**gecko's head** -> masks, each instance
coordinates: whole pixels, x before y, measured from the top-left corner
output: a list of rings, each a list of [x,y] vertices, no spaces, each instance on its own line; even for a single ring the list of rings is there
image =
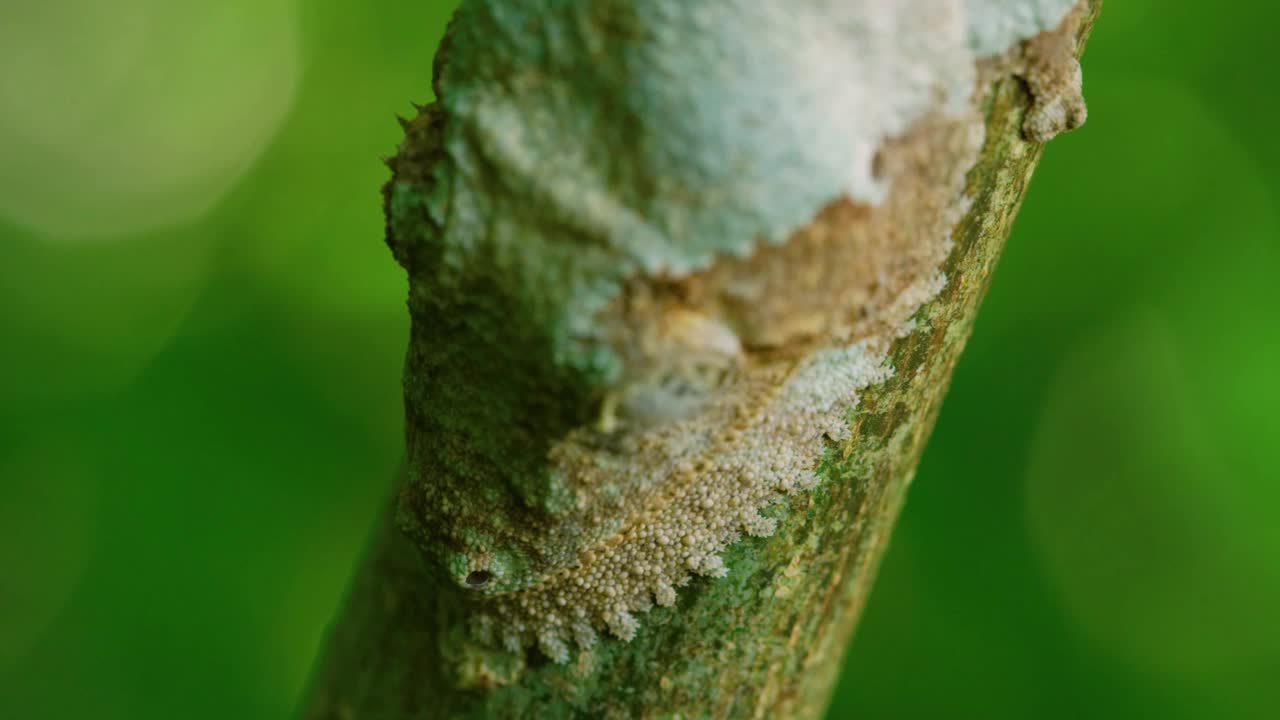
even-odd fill
[[[555,563],[544,542],[548,531],[565,513],[566,508],[530,505],[513,483],[508,481],[510,470],[484,461],[473,452],[465,452],[465,460],[447,450],[467,443],[463,438],[428,432],[418,435],[419,440],[410,442],[410,472],[401,494],[400,524],[423,552],[426,559],[446,581],[461,590],[483,596],[500,595],[520,590],[539,581]],[[538,485],[554,485],[554,478],[543,477]]]
[[[461,591],[481,597],[500,595],[518,591],[538,582],[547,570],[547,558],[529,541],[528,534],[535,531],[521,525],[529,515],[504,511],[501,505],[463,499],[455,492],[448,499],[437,493],[425,492],[411,482],[404,489],[400,511],[400,525],[419,547],[436,576]]]

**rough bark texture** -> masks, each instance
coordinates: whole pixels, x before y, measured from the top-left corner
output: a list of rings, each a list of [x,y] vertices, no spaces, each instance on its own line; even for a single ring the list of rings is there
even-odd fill
[[[825,710],[842,658],[927,438],[1043,145],[1024,139],[1024,120],[1035,99],[1008,64],[992,63],[984,69],[991,86],[985,97],[986,140],[966,181],[971,204],[952,235],[953,247],[942,265],[946,285],[914,313],[914,330],[895,338],[887,350],[893,377],[862,392],[851,420],[852,438],[825,453],[818,468],[824,481],[810,492],[789,494],[767,510],[779,525],[770,537],[748,537],[726,549],[723,563],[733,570],[724,578],[696,577],[680,591],[674,607],[656,607],[645,613],[642,630],[628,643],[610,637],[558,664],[537,653],[479,649],[463,637],[474,598],[443,580],[387,513],[381,523],[316,671],[302,716],[313,719],[475,717],[820,717]],[[1073,47],[1078,53],[1102,3],[1089,1]]]

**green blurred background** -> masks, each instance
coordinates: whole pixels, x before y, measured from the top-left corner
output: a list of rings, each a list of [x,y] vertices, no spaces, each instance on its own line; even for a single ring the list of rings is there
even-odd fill
[[[402,450],[399,372],[407,330],[404,279],[383,244],[378,190],[401,131],[391,114],[428,99],[430,59],[453,2],[297,0],[3,1],[0,14],[0,718],[281,718],[289,715]],[[1090,124],[1049,146],[917,478],[837,692],[835,718],[1236,718],[1280,716],[1280,337],[1280,194],[1274,4],[1110,0],[1084,62]]]

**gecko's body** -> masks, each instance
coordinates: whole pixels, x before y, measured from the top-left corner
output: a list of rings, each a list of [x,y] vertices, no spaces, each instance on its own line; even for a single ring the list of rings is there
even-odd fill
[[[774,522],[759,511],[787,493],[811,487],[818,480],[813,463],[827,443],[838,443],[848,436],[846,412],[856,404],[856,390],[884,377],[887,370],[861,346],[842,352],[815,353],[802,361],[786,360],[748,371],[736,389],[724,393],[706,414],[658,432],[643,433],[633,440],[649,449],[628,454],[628,464],[638,472],[652,472],[657,481],[622,497],[612,512],[622,523],[578,550],[576,557],[526,586],[507,592],[495,592],[476,608],[478,624],[513,648],[533,640],[553,658],[567,659],[566,639],[588,647],[596,637],[592,628],[604,624],[616,636],[629,640],[637,629],[636,613],[675,602],[675,588],[685,584],[691,572],[717,577],[727,572],[719,554],[742,534],[766,536],[773,532]],[[572,484],[586,488],[602,478],[580,468]],[[702,442],[689,446],[686,435],[704,428],[712,429]],[[656,458],[661,462],[650,469],[646,463]]]
[[[716,577],[728,573],[720,554],[744,534],[766,536],[775,529],[764,508],[815,483],[824,453],[846,441],[861,390],[890,376],[889,346],[946,281],[939,269],[950,251],[952,230],[968,207],[964,178],[983,142],[978,61],[1061,21],[1071,0],[823,0],[791,6],[742,0],[641,0],[621,4],[566,0],[469,0],[462,4],[437,66],[437,101],[413,120],[387,192],[389,244],[410,273],[413,338],[405,370],[410,476],[400,503],[403,523],[435,566],[469,597],[477,638],[517,649],[533,644],[563,662],[572,643],[590,647],[602,627],[626,640],[637,632],[636,613],[672,603],[692,572]],[[1059,125],[1051,78],[1061,70],[1029,64],[1027,81],[1047,89],[1027,131]]]

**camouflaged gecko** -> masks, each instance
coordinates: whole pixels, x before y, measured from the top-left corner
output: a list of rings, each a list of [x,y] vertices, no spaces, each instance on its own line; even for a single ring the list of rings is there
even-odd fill
[[[787,494],[812,488],[819,457],[846,441],[860,390],[888,378],[887,345],[946,280],[937,270],[950,249],[950,232],[965,209],[964,175],[981,145],[982,118],[973,110],[977,60],[1057,23],[1072,3],[929,0],[813,2],[790,8],[744,0],[598,2],[566,0],[469,0],[460,7],[436,61],[436,101],[411,122],[386,193],[389,245],[410,276],[413,331],[404,374],[410,477],[401,494],[401,521],[442,575],[469,596],[474,640],[516,651],[534,645],[559,662],[595,642],[601,629],[629,640],[652,605],[672,605],[691,575],[724,576],[723,550],[744,535],[769,536],[775,524],[763,510]],[[874,31],[886,22],[902,24],[910,47]],[[748,31],[770,27],[769,43]]]

